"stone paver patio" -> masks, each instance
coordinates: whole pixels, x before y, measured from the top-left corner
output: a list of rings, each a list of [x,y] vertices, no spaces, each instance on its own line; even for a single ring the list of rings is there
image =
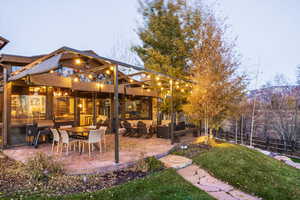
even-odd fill
[[[91,157],[89,157],[87,151],[81,154],[77,151],[69,151],[69,155],[66,155],[65,152],[61,154],[54,152],[53,154],[51,151],[51,144],[46,144],[40,145],[38,149],[36,149],[31,146],[26,146],[16,147],[4,150],[3,153],[9,157],[18,161],[25,162],[31,157],[32,157],[38,152],[43,152],[48,155],[52,155],[63,163],[68,174],[80,174],[100,172],[112,170],[142,158],[143,157],[164,155],[174,146],[170,144],[170,140],[157,138],[155,137],[149,139],[141,138],[124,137],[120,137],[120,165],[116,166],[114,159],[114,135],[107,135],[107,147],[106,151],[100,154],[98,150],[94,150]]]

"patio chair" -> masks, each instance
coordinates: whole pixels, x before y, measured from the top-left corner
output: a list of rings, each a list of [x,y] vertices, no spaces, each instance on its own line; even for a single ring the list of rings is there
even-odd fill
[[[57,144],[57,152],[59,151],[60,141],[60,136],[58,131],[56,131],[58,130],[54,128],[50,128],[51,133],[52,131],[53,137],[52,148],[52,152],[53,152],[55,144],[56,142]]]
[[[124,136],[132,136],[136,133],[135,132],[131,125],[128,121],[124,121],[123,124],[123,126],[126,130],[123,135]]]
[[[104,151],[106,151],[106,133],[107,127],[101,126],[99,129],[102,135],[103,136],[101,140],[102,140],[101,143],[103,140],[104,146]]]
[[[142,137],[143,135],[147,135],[147,129],[146,124],[141,121],[138,121],[137,126],[137,137]]]
[[[150,125],[149,129],[148,127],[148,132],[146,138],[152,138],[155,133],[156,129],[156,126],[154,125]]]
[[[101,128],[103,129],[91,130],[89,133],[88,139],[86,140],[80,140],[80,142],[82,145],[82,153],[84,150],[84,145],[85,143],[88,144],[89,156],[90,158],[91,154],[91,145],[93,144],[97,144],[98,142],[99,146],[99,150],[101,154],[102,150],[102,144],[101,140],[103,135],[104,135],[106,129],[105,129]]]
[[[69,149],[73,143],[79,142],[79,140],[71,138],[69,136],[67,132],[68,131],[62,130],[59,131],[61,135],[61,154],[63,150],[64,145],[65,147],[66,145],[66,155],[68,155]],[[76,145],[75,147],[74,145],[74,151],[75,149]]]

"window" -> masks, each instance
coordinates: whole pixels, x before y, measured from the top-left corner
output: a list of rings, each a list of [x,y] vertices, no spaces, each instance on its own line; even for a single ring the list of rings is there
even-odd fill
[[[74,97],[70,96],[54,96],[54,112],[55,120],[73,121],[74,119]]]
[[[110,117],[110,106],[111,104],[110,99],[96,99],[96,121],[99,122],[103,122]]]
[[[140,98],[135,98],[131,99],[127,98],[125,101],[125,118],[128,119],[149,119],[151,118],[150,111],[151,99],[148,97],[138,97]]]
[[[81,98],[80,97],[78,106],[80,113],[80,125],[91,125],[93,121],[93,100],[90,98]]]
[[[11,116],[12,124],[17,124],[32,123],[33,121],[45,119],[46,117],[46,107],[45,103],[47,98],[43,95],[33,94],[35,95],[11,95]]]
[[[24,66],[12,66],[12,72],[14,72],[22,68]]]

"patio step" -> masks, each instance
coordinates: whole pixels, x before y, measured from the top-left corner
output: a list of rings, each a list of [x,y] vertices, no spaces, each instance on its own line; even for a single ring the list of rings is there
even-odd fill
[[[192,164],[192,160],[182,156],[174,155],[168,155],[166,156],[159,159],[159,160],[164,163],[164,165],[168,168],[180,169],[188,166]]]

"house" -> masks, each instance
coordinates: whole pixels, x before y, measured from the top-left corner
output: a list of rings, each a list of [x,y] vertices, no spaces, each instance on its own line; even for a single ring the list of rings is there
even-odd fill
[[[24,144],[28,139],[26,136],[26,127],[34,122],[42,124],[53,123],[63,125],[70,124],[76,126],[94,125],[100,123],[109,122],[112,128],[111,132],[118,132],[119,123],[123,120],[130,120],[134,123],[141,120],[148,125],[158,123],[159,104],[159,100],[165,97],[172,97],[173,81],[177,84],[184,83],[184,80],[179,80],[164,74],[140,67],[131,65],[97,55],[93,50],[84,51],[78,50],[67,47],[63,47],[48,54],[33,56],[25,56],[2,54],[0,57],[0,63],[3,70],[2,79],[2,90],[0,94],[0,110],[3,114],[2,119],[3,124],[2,139],[2,146],[6,147]],[[132,69],[133,73],[128,74],[127,68]],[[187,84],[182,84],[182,88]]]

